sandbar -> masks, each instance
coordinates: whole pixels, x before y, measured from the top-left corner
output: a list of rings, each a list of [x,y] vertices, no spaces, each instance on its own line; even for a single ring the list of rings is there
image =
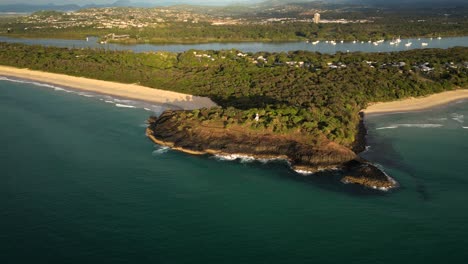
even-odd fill
[[[459,100],[468,99],[468,89],[459,89],[451,91],[447,91],[423,97],[413,98],[409,98],[401,100],[389,102],[383,102],[375,103],[362,110],[366,115],[375,114],[395,113],[400,112],[407,112],[423,110],[434,107],[439,106],[445,105]]]
[[[213,107],[217,105],[209,98],[180,93],[147,87],[135,84],[127,84],[86,78],[46,72],[27,69],[23,69],[6,66],[0,66],[0,76],[10,77],[35,81],[42,83],[51,84],[66,88],[70,88],[79,90],[92,92],[114,96],[148,102],[164,105],[167,108],[189,110]]]

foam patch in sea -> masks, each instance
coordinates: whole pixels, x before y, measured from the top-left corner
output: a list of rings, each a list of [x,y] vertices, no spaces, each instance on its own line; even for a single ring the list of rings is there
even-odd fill
[[[394,129],[402,127],[407,128],[435,128],[444,126],[441,124],[395,124],[389,126],[376,128],[376,130],[390,129]]]
[[[299,174],[305,175],[308,176],[306,175],[310,175],[314,174],[314,172],[305,170],[295,169],[294,171]]]
[[[452,113],[451,116],[452,120],[456,121],[460,123],[463,123],[464,121],[464,115],[456,113]]]
[[[285,159],[281,158],[259,158],[252,156],[248,155],[236,154],[216,154],[212,156],[217,160],[224,161],[233,161],[238,160],[242,163],[248,163],[256,161],[260,162],[264,164],[275,161],[284,161],[288,162]]]
[[[123,108],[136,108],[136,107],[132,105],[120,104],[116,103],[118,104],[115,104],[115,106]]]
[[[169,147],[163,146],[157,146],[157,149],[152,152],[153,155],[160,155],[165,153],[169,151],[170,149]]]
[[[255,157],[247,155],[233,154],[218,154],[214,155],[214,158],[221,161],[229,161],[240,160],[242,163],[251,162],[255,161]]]

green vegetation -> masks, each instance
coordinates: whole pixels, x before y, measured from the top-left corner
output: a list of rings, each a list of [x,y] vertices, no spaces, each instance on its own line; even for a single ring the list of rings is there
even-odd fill
[[[223,108],[206,109],[185,113],[181,117],[208,123],[220,124],[225,127],[244,127],[253,131],[265,131],[281,134],[297,132],[326,137],[349,147],[355,139],[359,119],[358,112],[372,102],[393,100],[413,96],[420,96],[451,89],[468,86],[468,48],[426,49],[392,53],[339,53],[332,55],[301,51],[286,53],[243,53],[235,50],[213,51],[189,51],[181,53],[158,52],[154,53],[139,53],[86,49],[72,49],[0,43],[0,64],[105,80],[140,84],[146,86],[210,97]],[[259,120],[254,120],[258,112]]]
[[[87,36],[98,36],[103,40],[130,44],[135,43],[195,43],[208,42],[277,41],[329,40],[360,41],[413,37],[464,36],[468,35],[468,21],[466,17],[466,8],[443,10],[447,14],[428,9],[390,10],[375,8],[365,8],[341,6],[295,6],[289,9],[287,5],[276,7],[267,12],[264,8],[249,9],[239,12],[234,9],[212,8],[205,13],[204,9],[188,7],[177,9],[176,7],[163,9],[153,8],[149,9],[137,8],[86,9],[71,13],[44,11],[15,19],[7,18],[0,18],[0,34],[14,37],[83,39]],[[314,10],[326,10],[321,13],[322,20],[333,20],[346,19],[348,23],[326,23],[314,24],[311,20]],[[107,37],[110,34],[129,36],[115,39]]]

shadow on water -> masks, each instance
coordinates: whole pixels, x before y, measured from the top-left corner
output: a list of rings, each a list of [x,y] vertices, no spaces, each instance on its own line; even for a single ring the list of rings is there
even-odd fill
[[[245,162],[238,160],[233,161],[221,161],[224,162],[235,162],[249,168],[256,168],[261,167],[272,172],[271,174],[283,180],[299,182],[306,184],[309,184],[324,190],[349,195],[355,197],[360,197],[381,196],[388,195],[397,191],[397,189],[386,191],[377,190],[354,184],[345,184],[340,181],[344,175],[342,171],[338,170],[328,171],[324,171],[308,175],[299,174],[290,168],[287,162],[279,160],[267,161],[269,162],[253,161]],[[209,156],[204,157],[199,155],[199,158],[209,158]]]
[[[359,155],[368,160],[372,162],[376,161],[383,166],[388,168],[392,168],[400,171],[406,174],[414,180],[416,187],[416,191],[419,195],[423,201],[430,201],[430,196],[429,192],[424,182],[424,180],[417,176],[414,170],[409,164],[405,163],[402,155],[395,150],[393,140],[379,135],[379,137],[374,137],[368,134],[366,137],[367,145],[372,146],[369,150],[359,154]],[[401,185],[399,188],[405,189]]]
[[[298,173],[291,169],[288,163],[282,160],[261,161],[255,160],[250,160],[246,161],[241,159],[231,160],[219,160],[215,157],[207,154],[208,155],[190,155],[191,159],[195,159],[204,161],[215,162],[229,163],[232,165],[255,169],[261,168],[268,174],[280,180],[299,182],[305,185],[310,185],[312,192],[314,188],[319,188],[323,190],[361,198],[381,196],[387,196],[399,191],[400,187],[386,191],[372,189],[356,184],[345,184],[340,180],[346,175],[340,170],[335,170],[323,171],[306,175]],[[189,154],[173,151],[179,155],[189,155]],[[159,151],[162,153],[167,152],[164,150]]]

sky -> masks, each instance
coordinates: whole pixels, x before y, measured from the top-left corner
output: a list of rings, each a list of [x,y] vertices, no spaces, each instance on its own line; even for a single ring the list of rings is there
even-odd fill
[[[52,3],[60,5],[68,4],[72,4],[83,5],[94,3],[95,4],[106,4],[114,2],[118,0],[33,0],[35,1],[27,0],[0,0],[0,5],[5,4],[34,4],[39,5]],[[176,3],[202,4],[214,4],[219,5],[232,3],[247,2],[260,2],[255,0],[254,1],[250,0],[133,0],[130,2],[142,2],[155,4],[162,3],[166,4],[171,2]]]

